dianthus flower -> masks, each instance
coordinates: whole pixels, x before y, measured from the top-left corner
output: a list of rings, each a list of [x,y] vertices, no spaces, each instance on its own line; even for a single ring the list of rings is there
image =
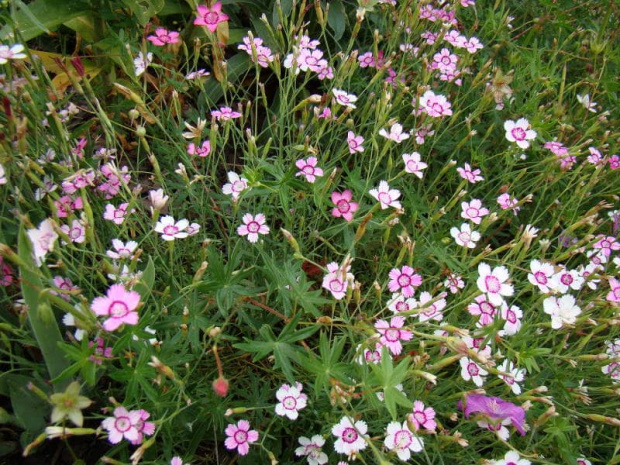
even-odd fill
[[[405,318],[401,316],[396,316],[391,319],[389,323],[385,320],[378,320],[375,324],[375,328],[378,332],[380,336],[380,343],[388,348],[393,355],[399,355],[402,351],[402,346],[401,341],[410,341],[413,337],[412,331],[402,329],[405,323]]]
[[[173,31],[169,31],[164,28],[157,28],[155,31],[155,35],[151,35],[147,36],[147,40],[151,41],[154,45],[159,46],[163,46],[169,43],[172,44],[179,43],[179,32]]]
[[[422,281],[422,277],[416,273],[414,269],[406,265],[399,269],[394,267],[389,273],[390,280],[388,284],[388,289],[393,293],[398,292],[402,293],[404,297],[408,298],[413,296],[417,287],[421,285]]]
[[[172,241],[175,239],[187,238],[188,234],[186,231],[189,225],[189,221],[187,219],[183,219],[176,222],[175,221],[174,217],[167,215],[161,218],[157,223],[154,229],[156,232],[160,233],[163,240],[168,241]]]
[[[436,423],[434,419],[436,414],[432,407],[425,407],[424,403],[418,400],[415,400],[412,413],[407,416],[413,425],[416,431],[423,428],[433,432],[436,428]]]
[[[508,141],[517,143],[518,146],[522,149],[527,149],[530,145],[529,140],[532,140],[536,138],[537,134],[533,129],[532,131],[530,124],[527,119],[521,118],[516,121],[510,120],[505,121],[504,126],[506,133],[506,137]]]
[[[567,294],[559,298],[553,296],[546,298],[543,302],[543,307],[544,313],[551,315],[551,327],[554,329],[559,329],[566,325],[571,325],[575,323],[577,317],[582,313],[580,308],[576,304],[575,298],[572,296]]]
[[[403,126],[399,123],[395,123],[390,127],[389,132],[384,129],[379,129],[379,135],[380,135],[386,138],[394,141],[398,143],[410,138],[410,134],[406,132],[403,132]]]
[[[426,112],[429,116],[433,117],[452,116],[451,104],[444,95],[436,94],[432,91],[428,90],[419,98],[419,111]]]
[[[349,149],[351,155],[357,152],[363,153],[364,149],[363,145],[364,139],[362,136],[353,134],[353,131],[348,131],[347,136],[347,142]]]
[[[337,206],[331,210],[331,215],[337,218],[341,217],[348,221],[352,221],[354,212],[358,210],[359,206],[357,202],[352,202],[352,193],[350,190],[346,190],[341,193],[334,191],[331,195],[331,201]]]
[[[412,152],[411,154],[405,153],[402,156],[403,160],[405,164],[405,171],[415,175],[422,180],[423,176],[422,170],[426,169],[428,165],[421,161],[421,155],[417,152]]]
[[[411,458],[411,452],[421,452],[424,446],[423,440],[414,435],[409,429],[407,422],[403,422],[401,426],[400,422],[395,421],[389,423],[386,430],[386,437],[384,441],[384,445],[388,450],[395,451],[400,460],[407,461]]]
[[[258,242],[259,234],[266,235],[270,233],[270,228],[265,224],[266,218],[264,214],[260,213],[255,216],[247,212],[242,218],[243,224],[237,228],[237,233],[241,236],[247,236],[247,239],[252,243]]]
[[[222,107],[218,110],[211,111],[212,117],[219,121],[227,121],[235,118],[239,118],[243,115],[240,112],[234,111],[229,107]]]
[[[318,161],[316,157],[311,156],[306,159],[301,159],[296,161],[296,166],[300,171],[296,173],[296,176],[303,176],[310,183],[314,183],[317,177],[323,176],[323,170],[317,166]]]
[[[209,8],[207,5],[199,5],[197,8],[197,13],[198,17],[194,20],[194,25],[206,26],[210,32],[215,32],[219,23],[228,21],[229,17],[225,14],[221,12],[222,6],[222,2],[218,1]]]
[[[360,451],[366,448],[367,446],[366,440],[367,426],[365,422],[360,420],[354,423],[347,417],[343,417],[340,422],[332,427],[332,433],[337,439],[334,444],[334,448],[337,453],[346,454],[350,458],[355,456]]]
[[[401,194],[399,190],[395,189],[391,189],[386,181],[382,180],[379,184],[378,188],[374,188],[369,191],[370,195],[380,202],[381,209],[386,209],[390,206],[394,208],[400,209],[402,208],[401,203],[397,200]]]
[[[305,408],[307,404],[307,396],[301,392],[303,387],[298,381],[294,387],[284,383],[276,393],[276,397],[279,402],[275,408],[275,413],[280,416],[285,416],[291,420],[296,420],[299,414],[299,410]]]
[[[225,442],[225,447],[230,450],[237,449],[238,455],[247,455],[249,451],[249,445],[252,443],[257,441],[259,436],[258,432],[254,430],[250,430],[250,423],[246,420],[241,420],[235,425],[230,423],[225,430],[226,435],[228,436]]]
[[[137,309],[140,303],[140,294],[134,291],[127,291],[124,285],[120,284],[114,284],[108,290],[105,297],[96,297],[91,304],[91,310],[98,316],[104,316],[108,317],[103,323],[103,328],[107,331],[113,331],[119,328],[122,324],[135,325],[138,323],[138,316]]]
[[[231,171],[227,173],[228,183],[224,184],[222,188],[222,192],[227,195],[232,195],[233,200],[237,200],[242,192],[248,188],[248,180]]]
[[[350,269],[350,265],[343,269],[335,262],[332,262],[326,265],[328,272],[324,277],[322,283],[322,287],[330,291],[332,295],[335,299],[340,300],[345,297],[348,288],[353,287],[354,277],[349,271]]]
[[[314,435],[311,439],[302,436],[298,440],[301,447],[295,448],[295,454],[299,457],[306,456],[309,465],[325,465],[328,461],[328,456],[322,451],[322,447],[325,443],[325,439],[319,435]]]
[[[467,180],[468,182],[473,184],[480,181],[482,181],[485,179],[480,175],[482,170],[476,169],[472,169],[468,163],[464,163],[464,167],[457,167],[457,171],[462,178]]]
[[[512,296],[514,292],[514,289],[512,285],[506,283],[509,278],[508,270],[503,266],[496,267],[492,269],[487,263],[481,263],[478,267],[479,279],[478,277],[477,284],[479,290],[487,295],[489,301],[495,305],[501,305],[504,300],[502,296]]]
[[[357,107],[353,104],[357,101],[357,97],[353,94],[349,94],[342,90],[338,89],[331,89],[337,103],[344,106],[354,109]]]

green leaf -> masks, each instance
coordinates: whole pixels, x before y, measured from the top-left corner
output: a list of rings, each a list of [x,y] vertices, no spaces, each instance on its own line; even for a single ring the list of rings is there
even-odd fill
[[[23,263],[20,269],[22,294],[28,307],[28,319],[46,364],[50,378],[54,379],[59,377],[67,368],[69,364],[59,346],[62,341],[61,334],[55,316],[49,303],[41,293],[43,286],[38,270],[34,265],[30,240],[23,226],[21,226],[18,238],[18,254]],[[54,383],[54,391],[63,392],[71,380],[65,379]]]
[[[78,0],[36,0],[30,3],[26,6],[22,1],[16,0],[16,4],[19,8],[13,19],[19,36],[19,40],[28,41],[38,36],[43,33],[47,33],[58,26],[91,10],[88,3]],[[12,29],[10,25],[5,25],[0,31],[0,39],[5,40],[8,35],[12,33]]]
[[[146,301],[150,294],[154,284],[155,278],[155,267],[151,256],[149,258],[147,265],[142,273],[142,276],[139,282],[134,286],[134,290],[140,294],[142,302]]]
[[[130,9],[142,26],[145,26],[153,16],[157,15],[164,7],[164,0],[121,0],[123,4]]]
[[[328,21],[328,25],[333,29],[334,33],[334,39],[337,41],[341,39],[343,35],[346,28],[346,21],[345,10],[341,0],[332,0],[329,4]]]
[[[10,391],[11,405],[16,418],[27,431],[32,434],[37,434],[45,428],[47,422],[45,418],[48,414],[50,410],[50,405],[45,402],[30,390],[27,388],[28,384],[35,381],[27,377],[18,375],[12,375],[8,382]],[[43,388],[43,386],[38,387]]]

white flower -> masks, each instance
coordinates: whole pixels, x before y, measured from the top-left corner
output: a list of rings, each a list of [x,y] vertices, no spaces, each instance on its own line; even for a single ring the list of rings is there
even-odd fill
[[[299,411],[307,406],[307,396],[301,392],[303,388],[301,384],[297,382],[295,386],[290,386],[287,384],[282,385],[275,395],[279,402],[276,406],[275,409],[276,414],[280,416],[285,416],[292,420],[297,420]]]
[[[411,452],[421,452],[424,446],[423,440],[414,435],[409,428],[406,421],[401,424],[395,421],[389,423],[387,427],[387,433],[384,444],[387,449],[395,451],[400,460],[407,461],[411,458]]]
[[[378,188],[372,189],[369,192],[375,199],[379,201],[381,205],[381,209],[386,209],[390,206],[394,208],[400,209],[402,208],[401,203],[397,200],[401,194],[399,190],[395,189],[390,189],[388,183],[382,179],[379,184]]]
[[[504,123],[504,128],[506,132],[506,139],[511,142],[516,142],[521,149],[527,149],[530,145],[529,140],[535,139],[537,135],[535,131],[531,129],[530,124],[526,118],[521,118],[516,121],[508,120]]]
[[[155,227],[155,231],[161,234],[163,239],[166,241],[172,241],[176,238],[185,238],[189,235],[185,231],[189,225],[189,221],[187,219],[183,219],[176,222],[172,216],[167,215],[162,217],[157,223]]]
[[[480,233],[476,231],[473,231],[468,223],[464,223],[460,225],[460,230],[453,226],[450,231],[451,236],[454,238],[456,243],[460,246],[471,248],[475,248],[477,241],[479,241],[481,237]]]
[[[236,173],[231,171],[227,173],[228,181],[230,181],[221,188],[224,194],[232,196],[233,200],[237,200],[242,192],[248,188],[248,179],[241,177]]]
[[[582,313],[580,308],[576,304],[575,298],[572,296],[567,294],[559,298],[553,296],[546,298],[543,302],[543,307],[544,313],[551,315],[551,325],[553,329],[559,329],[566,325],[571,325],[575,323],[577,316]]]
[[[409,133],[403,131],[403,126],[399,123],[394,123],[390,128],[389,133],[384,129],[379,130],[379,135],[394,141],[398,143],[402,142],[404,140],[409,139],[410,135]]]
[[[19,59],[25,59],[26,55],[23,53],[24,47],[22,44],[15,44],[10,47],[7,45],[0,45],[0,64],[6,64],[9,60],[14,59],[12,60]]]
[[[480,263],[478,269],[479,277],[477,281],[477,285],[481,292],[486,293],[489,301],[493,304],[497,306],[501,305],[504,300],[502,296],[512,296],[514,292],[514,289],[512,285],[505,283],[509,278],[508,270],[504,266],[495,267],[492,271],[490,266],[485,263]]]
[[[332,93],[333,93],[337,103],[344,106],[354,109],[357,107],[353,104],[357,101],[357,97],[353,94],[349,94],[342,90],[338,89],[332,89]]]
[[[526,370],[516,368],[512,362],[507,359],[505,359],[502,364],[497,367],[498,371],[506,373],[505,375],[498,375],[498,377],[507,383],[511,388],[512,392],[516,395],[521,394],[521,387],[519,383],[523,381],[525,377]]]
[[[576,96],[579,103],[585,107],[588,111],[595,113],[597,113],[597,111],[596,107],[597,103],[590,100],[590,98],[589,94],[584,94],[586,95],[578,95]]]
[[[39,226],[37,229],[28,229],[27,234],[31,241],[33,249],[34,258],[37,266],[40,267],[47,253],[53,250],[54,245],[59,235],[54,230],[52,221],[49,219],[45,219]]]
[[[334,448],[337,453],[346,454],[350,457],[355,455],[358,452],[366,448],[367,444],[365,440],[367,437],[367,426],[365,422],[360,420],[354,423],[347,417],[343,417],[340,422],[332,427],[332,433],[337,439],[334,444]]]
[[[7,183],[7,179],[5,173],[5,171],[3,165],[0,164],[0,185],[6,184]]]
[[[134,60],[134,70],[137,77],[144,73],[146,69],[151,63],[153,59],[153,52],[148,52],[145,58],[142,52],[139,52],[137,57]]]
[[[315,435],[310,439],[301,436],[298,440],[301,447],[298,447],[295,451],[296,456],[306,456],[309,465],[325,465],[328,461],[328,456],[322,451],[322,447],[325,443],[325,439],[319,435]]]

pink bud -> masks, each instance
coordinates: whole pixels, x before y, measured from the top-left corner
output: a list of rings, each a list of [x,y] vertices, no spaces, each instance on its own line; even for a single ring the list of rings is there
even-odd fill
[[[214,380],[214,381],[212,385],[213,389],[217,395],[223,398],[227,396],[229,387],[229,383],[227,379],[222,376],[221,376]]]

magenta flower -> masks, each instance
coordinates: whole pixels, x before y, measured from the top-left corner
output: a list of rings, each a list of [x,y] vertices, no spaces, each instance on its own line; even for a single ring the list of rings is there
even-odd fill
[[[458,404],[459,409],[463,410],[466,418],[474,413],[478,413],[482,415],[492,424],[499,425],[504,420],[508,419],[521,435],[525,435],[525,411],[523,408],[497,397],[491,397],[483,395],[472,394],[465,397],[465,406],[460,400]]]
[[[107,331],[114,331],[123,324],[134,325],[138,324],[138,314],[136,310],[140,302],[140,294],[134,291],[127,291],[122,284],[114,284],[109,288],[105,297],[97,297],[92,301],[91,306],[92,311],[98,316],[105,316],[109,317],[103,323],[103,328]]]
[[[193,143],[190,143],[187,149],[187,153],[190,155],[196,155],[200,157],[206,157],[210,154],[211,150],[211,145],[209,140],[205,140],[200,147]]]
[[[419,286],[422,282],[422,277],[416,273],[414,269],[405,265],[401,269],[393,268],[389,273],[390,280],[387,288],[392,292],[401,292],[403,296],[408,298],[413,296],[415,292],[415,288]]]
[[[318,161],[316,157],[310,157],[306,160],[302,159],[296,161],[296,166],[301,170],[295,174],[298,176],[304,176],[309,183],[314,183],[317,177],[323,176],[323,170],[316,165]]]
[[[240,420],[237,425],[231,424],[226,427],[225,432],[228,437],[225,441],[225,447],[230,450],[237,449],[238,455],[247,455],[249,451],[249,444],[257,441],[259,436],[258,432],[254,430],[250,430],[250,423],[246,420]]]
[[[405,318],[401,316],[396,316],[391,319],[389,323],[385,320],[380,320],[375,323],[375,328],[378,332],[380,336],[380,343],[386,346],[394,356],[401,353],[402,349],[401,341],[408,341],[412,339],[413,335],[411,331],[401,329],[405,323]]]
[[[349,189],[341,193],[334,191],[331,195],[331,200],[337,207],[333,208],[331,214],[337,218],[342,217],[348,222],[353,219],[353,213],[358,210],[359,206],[358,202],[352,202],[352,193]]]
[[[218,110],[211,111],[211,115],[219,121],[227,121],[231,119],[239,118],[243,115],[240,112],[234,111],[229,107],[222,107]]]
[[[194,21],[194,25],[206,26],[211,32],[215,32],[219,23],[228,21],[229,17],[225,14],[221,12],[222,5],[221,1],[217,1],[211,8],[205,5],[199,5],[197,8],[198,17]]]
[[[163,46],[168,43],[173,44],[180,42],[179,37],[179,32],[173,31],[169,31],[164,28],[157,28],[155,31],[155,35],[151,35],[147,36],[147,40],[151,41],[154,45],[159,46]]]
[[[610,302],[620,303],[620,280],[614,279],[615,278],[610,278],[608,282],[611,290],[610,291],[606,296],[606,300]]]
[[[436,427],[436,423],[434,419],[436,413],[432,407],[425,407],[423,402],[419,401],[414,401],[413,412],[409,415],[409,419],[417,432],[420,428],[424,428],[430,431],[434,431]]]
[[[620,242],[617,242],[613,236],[606,236],[600,235],[596,237],[599,239],[593,246],[594,249],[599,249],[605,257],[609,257],[613,251],[620,250]]]
[[[85,240],[85,235],[86,229],[84,225],[81,221],[74,219],[70,225],[61,225],[60,228],[63,233],[66,234],[73,243],[83,243]]]
[[[356,152],[360,152],[360,153],[364,151],[364,147],[361,145],[364,141],[363,137],[358,135],[356,136],[352,131],[348,131],[347,138],[347,142],[349,149],[350,153],[353,154]]]
[[[270,232],[270,228],[265,223],[266,219],[264,214],[260,213],[255,216],[247,212],[242,218],[243,224],[237,228],[237,233],[241,236],[247,236],[247,239],[252,243],[257,243],[259,236],[259,234],[266,235]]]

